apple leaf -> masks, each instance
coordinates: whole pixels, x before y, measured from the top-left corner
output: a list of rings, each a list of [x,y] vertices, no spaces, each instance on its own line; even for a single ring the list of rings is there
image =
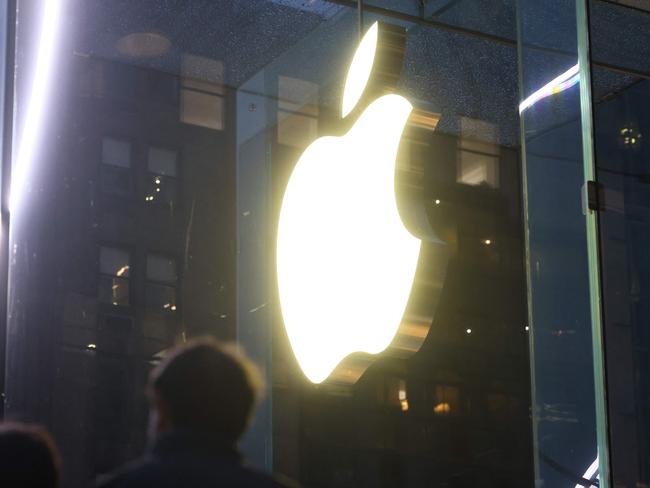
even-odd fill
[[[356,106],[364,91],[371,74],[377,47],[378,35],[378,24],[376,21],[368,30],[361,41],[352,60],[346,79],[343,95],[342,104],[342,118],[346,117]]]

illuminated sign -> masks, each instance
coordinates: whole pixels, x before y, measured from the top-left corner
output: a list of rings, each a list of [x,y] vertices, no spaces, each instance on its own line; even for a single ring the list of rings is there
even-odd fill
[[[405,312],[417,267],[421,241],[407,230],[399,214],[395,192],[395,174],[397,153],[401,138],[413,107],[404,97],[386,92],[386,84],[379,88],[375,78],[397,81],[402,60],[391,41],[403,48],[404,38],[394,27],[376,23],[370,27],[357,48],[346,79],[342,103],[342,122],[346,130],[342,135],[318,138],[303,152],[290,177],[281,206],[277,240],[277,276],[282,316],[293,351],[304,373],[311,382],[320,383],[332,375],[345,358],[356,352],[374,355],[383,351],[394,341]]]

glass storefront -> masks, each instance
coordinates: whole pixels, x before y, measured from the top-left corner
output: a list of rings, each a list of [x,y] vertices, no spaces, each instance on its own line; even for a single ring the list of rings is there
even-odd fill
[[[263,370],[267,390],[241,449],[255,467],[284,474],[309,487],[642,487],[650,484],[647,353],[647,239],[646,116],[650,11],[639,2],[500,0],[232,0],[173,2],[162,0],[21,0],[7,3],[7,74],[6,107],[11,146],[3,149],[3,240],[8,264],[4,417],[38,421],[51,429],[63,454],[65,487],[87,486],[93,478],[139,456],[146,447],[147,403],[144,390],[148,372],[174,344],[205,333],[238,344]],[[413,105],[390,165],[390,211],[372,197],[390,142],[380,127],[390,118],[377,118],[363,146],[328,158],[302,203],[308,210],[296,233],[318,251],[282,254],[278,229],[283,201],[299,160],[324,141],[353,132],[374,100],[389,92]],[[347,352],[357,351],[387,318],[394,295],[405,297],[389,348],[378,354],[353,353],[325,380],[312,382],[296,345],[277,277],[287,259],[295,266],[308,319],[298,321],[323,343],[306,354],[324,354],[356,334],[362,341]],[[377,22],[379,54],[357,108],[345,109],[346,78],[362,35]],[[408,238],[418,240],[409,290],[397,285],[407,249],[393,247],[379,231],[393,209]],[[335,253],[346,253],[347,264],[331,269]]]

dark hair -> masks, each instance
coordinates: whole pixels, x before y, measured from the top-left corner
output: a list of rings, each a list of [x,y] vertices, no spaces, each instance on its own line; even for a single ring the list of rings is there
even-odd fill
[[[58,487],[60,462],[58,453],[52,438],[44,428],[37,426],[17,423],[0,424],[0,485],[7,486],[42,488],[51,488]]]
[[[234,445],[246,429],[261,387],[260,376],[255,366],[232,346],[223,344],[213,339],[205,338],[193,340],[174,349],[152,372],[148,388],[155,394],[159,395],[168,407],[173,428],[186,430],[219,438],[225,442]]]

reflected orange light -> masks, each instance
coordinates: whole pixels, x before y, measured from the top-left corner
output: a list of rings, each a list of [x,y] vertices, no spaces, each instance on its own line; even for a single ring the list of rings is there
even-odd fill
[[[449,403],[444,402],[436,405],[433,409],[434,413],[439,415],[443,414],[447,414],[450,412],[451,408]]]

